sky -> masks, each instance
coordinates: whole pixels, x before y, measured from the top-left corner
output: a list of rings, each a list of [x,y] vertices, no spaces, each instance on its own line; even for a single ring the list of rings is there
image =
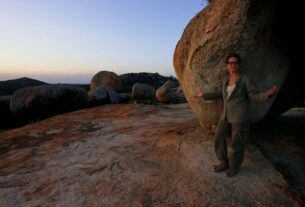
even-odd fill
[[[0,0],[0,81],[18,78],[25,76],[50,83],[89,83],[94,74],[103,70],[112,71],[119,75],[134,72],[147,72],[158,73],[165,76],[176,76],[172,61],[175,47],[189,21],[206,6],[206,0]]]

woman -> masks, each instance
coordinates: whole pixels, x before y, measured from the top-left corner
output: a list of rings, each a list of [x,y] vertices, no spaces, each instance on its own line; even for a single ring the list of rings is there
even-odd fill
[[[239,68],[241,63],[241,59],[239,55],[235,53],[232,53],[227,56],[226,61],[228,72],[228,74],[222,78],[222,84],[221,91],[217,91],[212,93],[204,93],[200,92],[194,97],[203,98],[206,100],[214,99],[222,96],[223,100],[223,111],[221,115],[216,129],[215,138],[215,153],[220,162],[219,165],[214,166],[214,172],[221,172],[226,171],[227,176],[231,177],[237,174],[244,157],[245,145],[247,139],[249,135],[250,114],[249,107],[249,103],[250,99],[255,101],[262,102],[273,96],[278,92],[278,88],[274,86],[266,92],[258,92],[246,75],[239,73]],[[231,127],[232,135],[232,144],[231,142],[232,152],[229,158],[227,155],[227,147],[226,138]]]

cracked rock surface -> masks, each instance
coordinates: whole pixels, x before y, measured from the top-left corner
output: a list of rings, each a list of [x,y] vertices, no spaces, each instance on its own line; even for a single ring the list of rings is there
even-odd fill
[[[0,133],[0,202],[2,207],[15,206],[123,206],[301,206],[296,196],[281,176],[263,156],[257,148],[249,145],[245,155],[245,161],[240,172],[236,177],[228,178],[222,173],[213,173],[213,165],[217,163],[213,147],[213,135],[203,131],[191,110],[187,104],[171,105],[127,105],[106,105],[59,115],[24,127]]]

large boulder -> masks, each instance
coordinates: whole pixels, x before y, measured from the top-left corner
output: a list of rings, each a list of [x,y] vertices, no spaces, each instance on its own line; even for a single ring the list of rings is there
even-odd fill
[[[199,101],[193,97],[198,91],[209,92],[219,88],[221,76],[226,72],[225,59],[230,52],[238,52],[242,58],[241,72],[249,76],[256,85],[259,90],[264,91],[274,85],[280,87],[280,92],[277,96],[264,103],[251,103],[252,121],[258,121],[265,117],[267,113],[274,116],[284,112],[305,98],[304,75],[304,33],[293,25],[302,25],[302,13],[300,3],[288,3],[284,1],[267,0],[269,1],[249,0],[214,0],[190,21],[176,47],[174,55],[174,65],[176,73],[188,102],[203,126],[216,123],[221,112],[222,108],[221,100],[213,101]]]
[[[14,115],[28,119],[31,119],[47,117],[56,114],[60,113],[74,110],[82,108],[86,105],[88,96],[86,91],[82,88],[76,86],[61,84],[50,85],[36,86],[20,89],[15,92],[11,97],[10,108]]]
[[[91,80],[90,85],[90,90],[92,91],[99,86],[108,86],[112,87],[115,91],[120,91],[121,87],[121,83],[120,79],[117,74],[113,73],[115,72],[105,71],[99,71],[99,72],[95,74]]]

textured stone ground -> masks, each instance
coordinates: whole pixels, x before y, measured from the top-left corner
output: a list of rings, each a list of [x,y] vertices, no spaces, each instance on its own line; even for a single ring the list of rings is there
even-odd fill
[[[11,206],[107,206],[301,206],[298,198],[286,183],[281,176],[254,146],[249,146],[246,153],[245,162],[240,173],[236,177],[228,178],[222,173],[218,174],[214,173],[212,169],[213,165],[217,163],[213,150],[213,135],[205,132],[201,129],[193,113],[186,104],[172,105],[107,105],[60,115],[20,128],[0,133],[0,203],[2,207]]]

